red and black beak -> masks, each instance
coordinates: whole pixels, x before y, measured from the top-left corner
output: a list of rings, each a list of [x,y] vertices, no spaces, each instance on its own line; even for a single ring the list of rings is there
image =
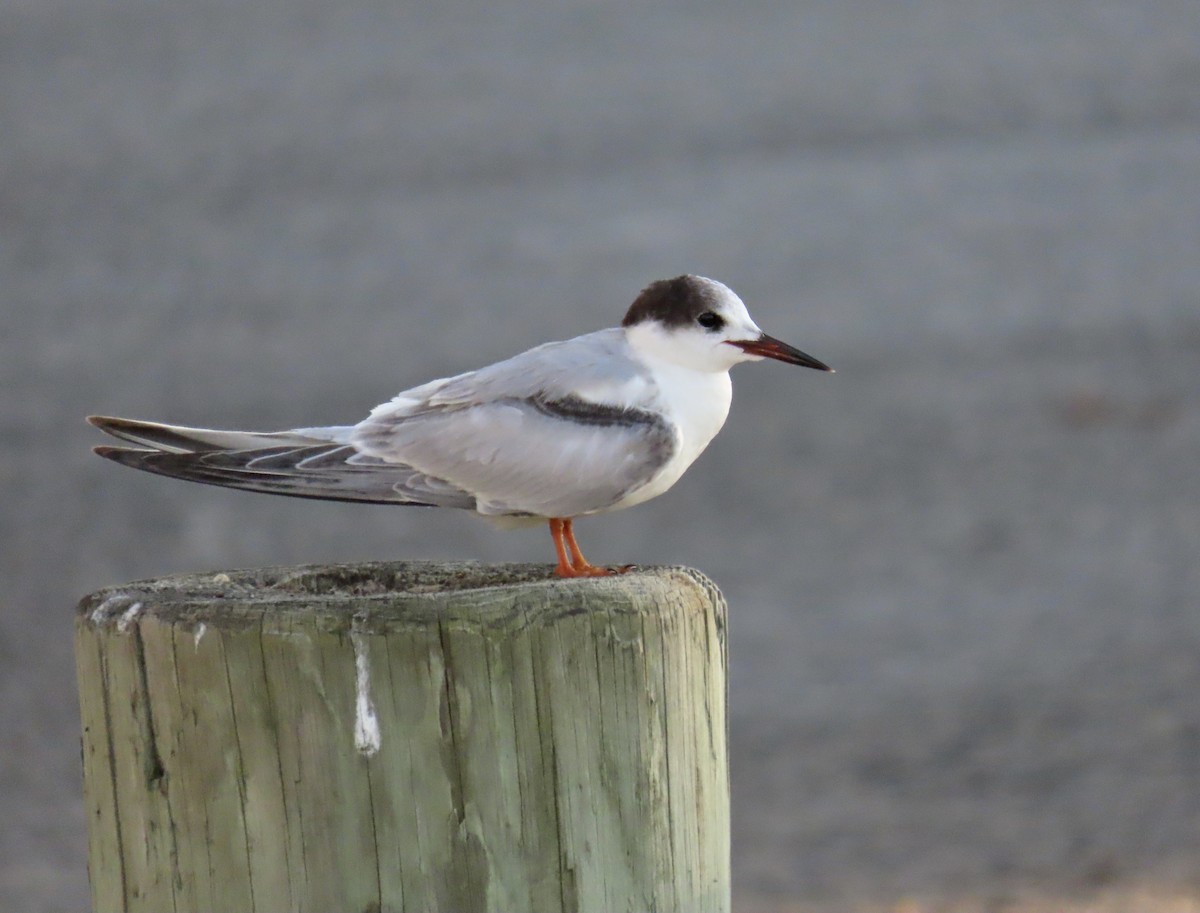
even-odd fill
[[[788,344],[763,333],[758,338],[751,340],[728,340],[729,344],[736,346],[749,354],[765,357],[792,364],[829,372],[834,370],[822,362]]]

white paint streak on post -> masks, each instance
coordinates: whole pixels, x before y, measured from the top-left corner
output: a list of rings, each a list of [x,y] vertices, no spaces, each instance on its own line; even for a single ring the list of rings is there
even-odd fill
[[[361,616],[355,616],[353,628],[350,635],[354,650],[356,671],[356,703],[354,736],[356,749],[365,756],[371,757],[378,751],[381,743],[381,735],[377,716],[370,692],[370,671],[367,638],[365,633],[358,628]]]
[[[121,603],[126,603],[133,598],[125,593],[118,592],[104,599],[90,614],[90,619],[93,624],[100,625],[106,622],[109,616],[116,606]]]
[[[125,633],[142,609],[144,605],[140,600],[132,604],[122,613],[117,622],[117,628],[119,632]]]
[[[207,630],[207,627],[206,623],[202,622],[196,627],[193,638],[194,649],[198,650],[201,642]]]

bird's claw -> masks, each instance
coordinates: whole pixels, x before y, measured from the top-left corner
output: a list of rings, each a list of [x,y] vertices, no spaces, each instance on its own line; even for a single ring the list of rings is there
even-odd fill
[[[590,577],[600,577],[620,575],[636,570],[638,566],[633,564],[613,567],[587,564],[582,566],[569,566],[569,570],[561,566],[555,569],[556,576],[563,578]]]

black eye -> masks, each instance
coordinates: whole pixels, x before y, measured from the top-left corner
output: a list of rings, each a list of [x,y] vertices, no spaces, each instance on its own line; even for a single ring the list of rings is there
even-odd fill
[[[724,325],[724,320],[718,315],[710,311],[705,311],[696,318],[698,324],[707,330],[715,330]]]

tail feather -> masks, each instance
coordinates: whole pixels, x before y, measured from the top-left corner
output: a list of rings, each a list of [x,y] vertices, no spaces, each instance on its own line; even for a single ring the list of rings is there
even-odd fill
[[[444,480],[431,477],[406,464],[389,462],[363,454],[346,442],[348,429],[335,428],[263,433],[200,429],[107,417],[91,417],[88,421],[115,437],[142,446],[134,447],[97,446],[93,452],[117,463],[161,475],[242,490],[315,499],[475,509],[475,497]]]
[[[89,423],[116,438],[164,452],[193,453],[223,450],[247,450],[291,444],[310,444],[337,440],[339,435],[348,429],[333,427],[277,432],[251,432],[205,429],[105,416],[88,416]]]

